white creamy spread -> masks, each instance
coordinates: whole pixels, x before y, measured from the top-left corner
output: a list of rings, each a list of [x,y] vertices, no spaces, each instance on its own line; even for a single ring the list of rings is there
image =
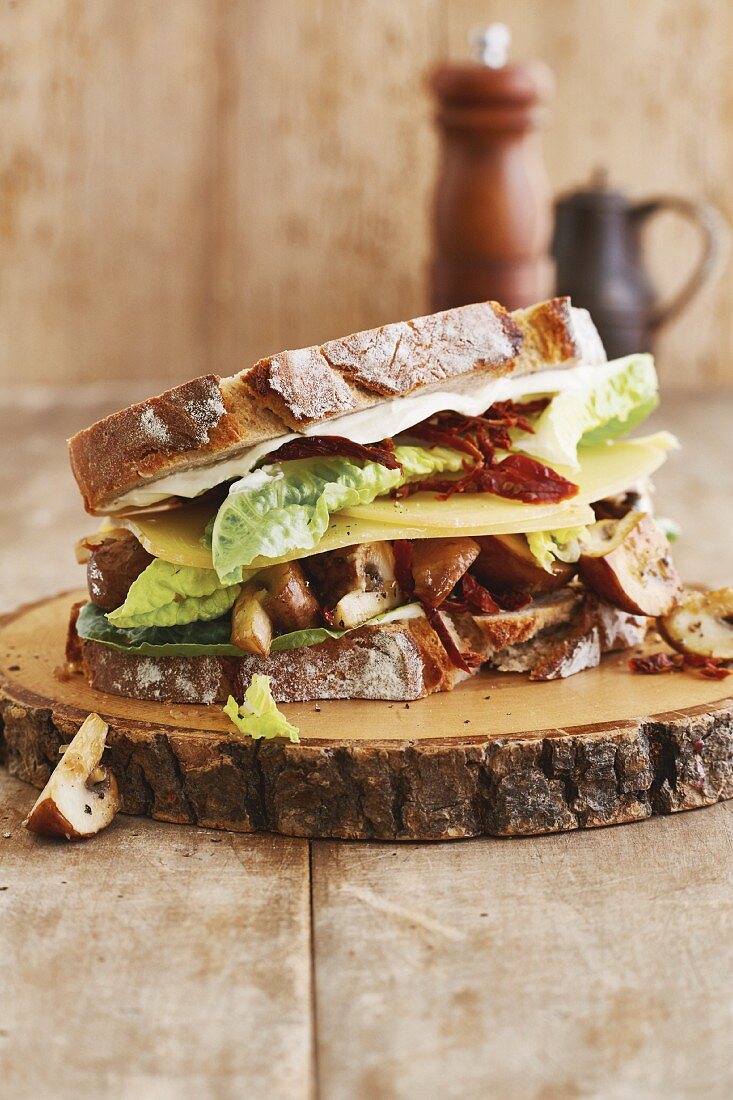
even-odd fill
[[[167,476],[120,496],[109,512],[132,507],[149,507],[171,496],[192,498],[226,481],[247,475],[263,457],[288,441],[303,436],[342,436],[361,444],[374,443],[388,437],[393,437],[437,413],[451,411],[466,415],[480,415],[494,402],[534,395],[553,394],[580,387],[597,377],[607,364],[581,364],[573,368],[544,371],[518,376],[493,377],[478,383],[475,373],[458,380],[451,391],[444,390],[391,399],[365,409],[310,426],[300,433],[288,433],[259,444],[229,459]]]
[[[268,484],[284,478],[284,472],[272,466],[271,467],[251,471],[234,483],[229,490],[230,494],[240,492],[248,491],[261,488]]]

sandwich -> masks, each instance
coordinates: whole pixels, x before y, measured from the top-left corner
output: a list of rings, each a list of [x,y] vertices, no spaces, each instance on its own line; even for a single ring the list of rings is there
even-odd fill
[[[596,666],[605,652],[633,647],[643,640],[651,619],[671,613],[683,591],[671,557],[668,529],[653,517],[651,477],[676,443],[670,433],[628,436],[659,403],[653,357],[640,354],[609,362],[589,314],[558,298],[513,313],[494,302],[479,303],[333,340],[323,345],[274,355],[227,379],[208,374],[109,416],[69,440],[71,466],[88,511],[99,523],[76,547],[87,574],[88,600],[71,608],[67,657],[96,690],[146,700],[215,705],[241,698],[264,675],[277,702],[346,698],[411,701],[455,686],[485,667],[538,680],[562,678]]]

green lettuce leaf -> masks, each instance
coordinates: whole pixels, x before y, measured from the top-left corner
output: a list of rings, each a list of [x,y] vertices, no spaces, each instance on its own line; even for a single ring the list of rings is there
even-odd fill
[[[402,471],[392,470],[373,462],[358,463],[346,458],[313,458],[266,465],[235,482],[216,515],[211,532],[213,564],[223,585],[241,583],[244,569],[258,557],[278,558],[295,550],[312,549],[326,532],[331,514],[347,508],[368,503],[399,485],[435,474],[461,471],[466,458],[463,453],[449,449],[402,446],[396,448],[396,455],[403,467]]]
[[[185,625],[166,627],[140,627],[121,629],[110,624],[104,612],[92,603],[88,603],[81,609],[77,622],[77,632],[80,638],[99,642],[114,649],[142,656],[162,657],[221,656],[245,656],[244,652],[230,643],[231,617],[228,613],[218,619],[207,621],[195,621]]]
[[[569,528],[546,531],[528,532],[526,536],[530,551],[544,570],[552,573],[553,561],[558,560],[568,563],[573,563],[579,560],[583,541],[587,536],[588,531],[586,526],[578,526]]]
[[[279,711],[270,691],[270,677],[260,674],[254,674],[250,684],[246,690],[243,703],[239,705],[230,695],[223,710],[241,734],[255,739],[285,737],[295,744],[299,742],[298,728],[287,721],[286,717]]]
[[[636,354],[595,367],[589,381],[587,375],[569,388],[554,396],[547,407],[534,424],[534,434],[518,433],[514,440],[514,449],[523,451],[552,464],[578,468],[577,446],[598,444],[628,433],[651,413],[658,404],[658,382],[652,355]]]
[[[80,638],[95,641],[117,650],[143,656],[161,657],[226,656],[242,657],[248,654],[230,643],[231,617],[228,613],[217,620],[194,622],[180,626],[119,629],[111,625],[103,611],[91,602],[81,608],[77,622],[77,632]],[[347,631],[336,631],[326,628],[311,628],[280,635],[273,640],[271,652],[316,645],[331,638],[341,638]],[[372,625],[402,619],[420,617],[424,614],[419,604],[409,604],[380,614],[362,625]]]
[[[123,605],[108,615],[109,623],[118,628],[181,626],[195,621],[207,621],[219,618],[232,607],[240,591],[240,585],[222,585],[214,570],[178,565],[156,558],[132,584]]]

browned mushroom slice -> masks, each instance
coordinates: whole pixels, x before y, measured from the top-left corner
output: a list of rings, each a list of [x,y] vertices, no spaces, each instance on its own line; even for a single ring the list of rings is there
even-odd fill
[[[592,506],[597,519],[620,519],[626,516],[630,511],[654,515],[653,499],[654,487],[650,479],[644,479],[623,492],[596,502]]]
[[[113,611],[124,603],[131,585],[154,559],[133,535],[126,533],[126,537],[107,538],[99,544],[90,546],[87,563],[87,583],[90,600],[105,611]]]
[[[52,836],[64,836],[68,839],[79,839],[92,836],[110,824],[121,806],[116,778],[108,767],[100,764],[105,745],[108,726],[97,714],[90,714],[79,729],[34,805],[25,822],[26,827],[32,832]]]
[[[461,538],[420,539],[413,542],[412,556],[412,569],[415,585],[415,596],[429,606],[437,607],[448,597],[455,586],[479,556],[480,548],[476,540],[469,537]]]
[[[264,589],[263,607],[271,619],[277,631],[282,633],[309,628],[317,624],[321,618],[319,605],[300,564],[296,561],[273,566],[257,574],[254,582]]]
[[[287,633],[316,625],[320,620],[319,604],[298,561],[275,565],[259,572],[243,587],[232,609],[231,643],[248,652],[262,656],[268,656],[274,633]]]
[[[733,588],[727,587],[706,593],[687,592],[682,601],[673,611],[658,620],[659,630],[671,646],[681,652],[726,661],[733,661]]]
[[[305,559],[303,563],[324,606],[330,609],[330,619],[338,629],[352,629],[377,615],[399,605],[403,598],[395,576],[394,555],[391,544],[385,541],[358,544]]]
[[[567,584],[577,570],[574,565],[558,561],[554,562],[551,571],[544,570],[532,553],[524,535],[512,534],[497,536],[482,536],[477,539],[480,546],[480,552],[472,571],[484,585],[494,592],[518,592],[534,594],[552,591]]]
[[[579,563],[579,570],[585,585],[597,595],[611,604],[634,615],[658,616],[666,614],[678,603],[682,590],[681,582],[673,564],[668,540],[650,516],[631,512],[621,520],[603,520],[590,528]]]
[[[230,643],[249,653],[261,656],[269,656],[273,633],[273,624],[263,605],[263,600],[266,596],[266,591],[254,579],[244,585],[232,609]]]

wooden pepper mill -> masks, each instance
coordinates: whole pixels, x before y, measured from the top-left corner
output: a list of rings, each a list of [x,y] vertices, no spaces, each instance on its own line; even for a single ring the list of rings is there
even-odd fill
[[[504,24],[493,24],[476,35],[477,61],[444,65],[432,74],[431,86],[439,102],[437,121],[442,137],[442,158],[434,204],[434,256],[431,275],[431,310],[439,310],[493,298],[511,309],[531,304],[547,296],[552,284],[549,251],[552,228],[552,197],[541,153],[539,130],[547,116],[547,102],[555,85],[550,70],[541,62],[507,63],[510,32]]]

